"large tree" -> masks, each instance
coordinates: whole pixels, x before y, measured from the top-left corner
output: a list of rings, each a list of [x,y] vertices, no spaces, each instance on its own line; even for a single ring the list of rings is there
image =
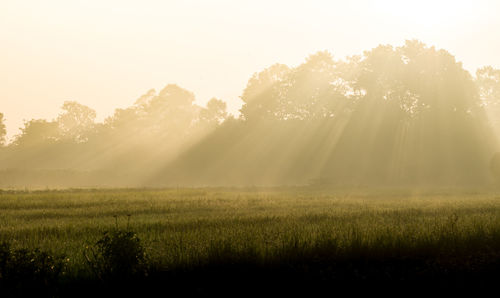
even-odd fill
[[[279,98],[282,88],[281,84],[285,82],[290,72],[290,68],[282,64],[276,64],[258,73],[255,73],[250,79],[241,97],[242,101],[245,103],[241,110],[242,117],[246,120],[275,119],[279,103]]]
[[[239,120],[227,116],[225,102],[212,98],[205,107],[196,105],[194,94],[176,85],[167,85],[159,93],[151,89],[128,108],[119,109],[102,123],[94,123],[95,111],[75,102],[66,102],[60,115],[55,121],[35,120],[27,122],[11,147],[13,154],[4,159],[14,166],[16,160],[30,166],[97,168],[130,175],[128,181],[137,181],[141,177],[156,177],[155,183],[214,185],[294,185],[307,183],[311,180],[342,184],[368,184],[417,185],[427,183],[460,185],[487,181],[489,163],[494,151],[494,141],[485,112],[500,108],[500,71],[488,67],[478,70],[475,80],[450,53],[413,40],[399,47],[383,45],[344,60],[336,60],[329,52],[319,52],[307,57],[303,63],[295,67],[276,64],[252,76],[241,96],[244,103]],[[496,112],[489,116],[499,119]]]
[[[450,53],[413,40],[399,47],[383,45],[342,61],[335,61],[328,52],[319,52],[307,58],[305,62],[294,68],[276,64],[252,77],[243,93],[242,119],[239,123],[224,126],[213,136],[183,156],[185,163],[179,162],[171,178],[178,179],[185,170],[185,180],[201,183],[301,184],[313,179],[343,184],[451,184],[478,183],[488,180],[488,163],[493,153],[493,139],[488,127],[474,79]]]
[[[402,180],[411,183],[421,181],[441,183],[472,182],[479,180],[484,180],[489,157],[492,149],[491,137],[473,78],[452,55],[443,50],[437,50],[417,41],[407,41],[403,46],[395,48],[391,46],[380,46],[364,53],[357,62],[353,87],[359,91],[360,96],[338,143],[333,152],[328,171],[335,177],[344,177],[351,172],[353,179],[389,181]]]

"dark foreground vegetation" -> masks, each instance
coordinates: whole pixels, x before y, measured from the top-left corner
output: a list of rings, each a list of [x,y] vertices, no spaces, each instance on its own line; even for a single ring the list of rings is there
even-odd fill
[[[373,292],[414,294],[433,290],[451,292],[480,291],[494,288],[500,276],[500,198],[494,193],[463,192],[452,195],[448,192],[383,191],[357,192],[296,189],[267,190],[247,189],[174,189],[170,190],[93,190],[22,192],[4,192],[0,194],[1,215],[0,236],[0,284],[2,296],[148,296],[158,292],[163,296],[222,294],[234,296],[281,294],[358,293]]]
[[[160,293],[175,295],[239,294],[237,295],[298,293],[309,294],[350,292],[357,293],[380,291],[385,293],[435,291],[484,291],[494,289],[500,277],[500,233],[488,236],[476,234],[464,239],[451,235],[442,237],[439,241],[406,246],[400,243],[381,243],[376,246],[362,245],[356,238],[349,247],[340,247],[335,239],[326,238],[313,245],[294,240],[283,244],[282,249],[261,257],[252,246],[243,250],[233,248],[229,242],[211,247],[208,258],[200,259],[197,264],[180,264],[174,267],[164,267],[151,263],[143,263],[143,256],[136,254],[143,251],[141,243],[135,240],[135,233],[128,231],[115,231],[109,236],[105,236],[100,240],[113,247],[102,248],[102,243],[97,244],[102,254],[87,264],[90,275],[84,274],[68,275],[65,271],[68,264],[62,256],[57,257],[37,250],[9,250],[8,245],[3,244],[1,254],[1,279],[2,295],[23,296],[27,295],[76,297],[122,295],[144,296]],[[395,239],[386,239],[391,242]]]

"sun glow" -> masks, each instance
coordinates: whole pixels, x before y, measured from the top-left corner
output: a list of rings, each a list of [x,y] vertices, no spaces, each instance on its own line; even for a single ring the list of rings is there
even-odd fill
[[[403,23],[428,28],[455,26],[465,19],[469,18],[467,7],[465,1],[457,1],[447,0],[435,1],[431,0],[411,1],[385,0],[387,1],[377,1],[375,5],[379,13],[385,14],[398,19]]]
[[[237,115],[242,103],[239,99],[249,77],[254,73],[277,62],[289,65],[298,65],[306,55],[321,50],[329,50],[337,58],[359,54],[380,44],[401,45],[406,39],[417,39],[434,46],[449,50],[472,74],[479,67],[486,65],[500,67],[500,39],[494,30],[500,27],[500,19],[496,15],[500,8],[500,0],[455,1],[447,0],[353,0],[349,1],[331,0],[245,0],[237,1],[221,0],[205,1],[113,0],[101,1],[97,0],[77,1],[52,0],[48,1],[27,0],[23,1],[0,1],[0,111],[4,116],[8,140],[12,142],[27,119],[54,119],[64,101],[73,100],[95,109],[99,122],[113,114],[115,108],[125,108],[148,90],[174,83],[195,92],[197,104],[203,105],[214,96],[227,102],[228,111]]]

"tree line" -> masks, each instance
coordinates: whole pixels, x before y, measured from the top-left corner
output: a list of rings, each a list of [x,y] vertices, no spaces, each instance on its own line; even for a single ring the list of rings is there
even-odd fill
[[[26,176],[34,170],[71,171],[74,175],[88,172],[88,177],[76,184],[94,185],[96,181],[116,185],[282,185],[313,184],[358,185],[386,184],[395,185],[457,185],[490,183],[499,169],[494,155],[497,150],[497,130],[500,126],[500,70],[489,66],[478,69],[473,77],[449,52],[412,40],[401,46],[381,45],[362,54],[336,60],[328,51],[317,52],[295,67],[275,64],[253,75],[241,95],[243,104],[238,117],[230,116],[222,99],[212,98],[205,107],[194,104],[194,94],[176,85],[168,85],[158,92],[150,89],[129,108],[120,109],[101,123],[95,122],[96,112],[90,108],[73,101],[64,102],[58,117],[51,121],[40,119],[29,120],[10,144],[5,143],[5,127],[0,113],[0,139],[3,145],[0,154],[0,169],[4,169],[3,184],[20,184],[13,176]],[[34,181],[49,174],[40,172],[29,179]],[[6,183],[7,168],[10,172],[11,181]],[[68,185],[72,179],[64,172]]]

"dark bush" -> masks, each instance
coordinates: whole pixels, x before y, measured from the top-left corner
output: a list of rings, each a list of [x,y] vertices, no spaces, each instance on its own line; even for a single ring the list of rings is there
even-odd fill
[[[63,255],[54,256],[37,248],[35,249],[14,249],[5,241],[0,244],[0,287],[3,292],[9,292],[18,294],[33,291],[43,290],[41,294],[54,288],[59,280],[61,274],[63,274],[68,260]]]
[[[104,235],[92,246],[87,248],[85,255],[86,259],[94,273],[102,280],[111,279],[136,277],[140,275],[145,275],[146,271],[145,250],[135,232],[126,230],[116,230],[104,232]]]

